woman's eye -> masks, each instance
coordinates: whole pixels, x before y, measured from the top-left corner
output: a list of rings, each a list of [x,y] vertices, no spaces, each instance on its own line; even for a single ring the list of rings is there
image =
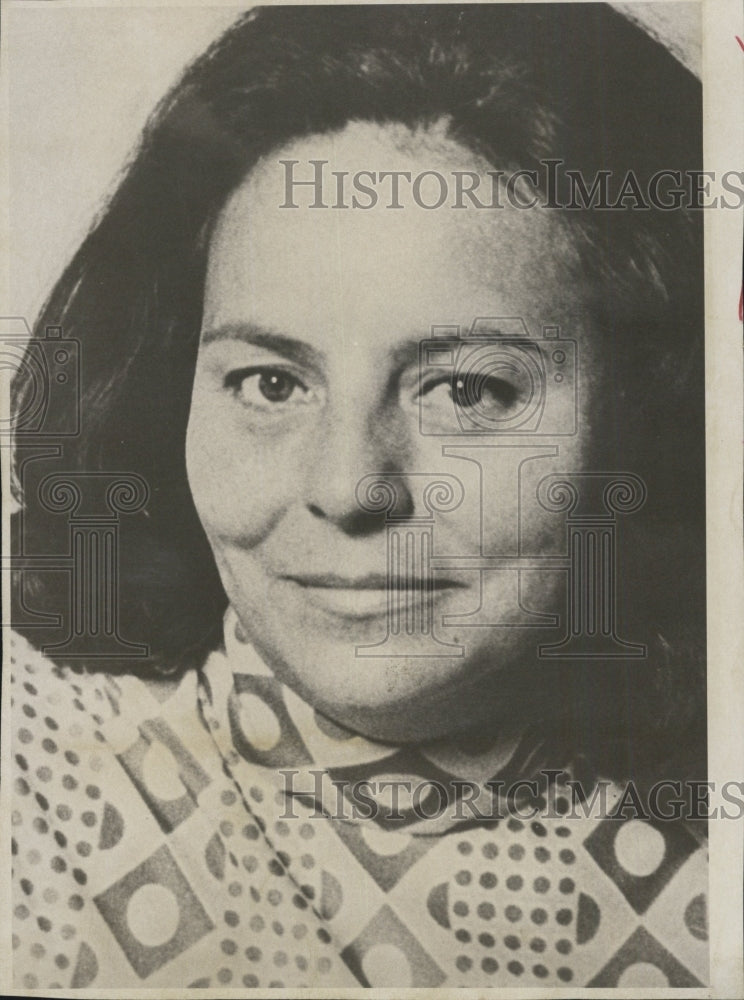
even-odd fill
[[[476,408],[480,410],[507,411],[519,401],[520,388],[512,382],[500,377],[475,372],[471,374],[455,374],[451,377],[424,386],[421,393],[424,405],[428,408],[435,407],[449,410],[454,413],[455,409],[464,410]]]
[[[225,379],[225,386],[232,390],[238,400],[245,406],[266,410],[294,405],[300,405],[309,401],[311,393],[307,386],[296,376],[282,369],[276,368],[252,368],[231,372]]]
[[[457,434],[467,431],[502,433],[508,431],[530,401],[534,391],[525,369],[510,359],[491,359],[488,365],[471,365],[469,369],[463,366],[447,372],[431,371],[425,374],[415,395],[418,404],[420,425],[424,433]]]
[[[450,394],[455,405],[463,409],[476,407],[508,410],[516,402],[519,395],[519,390],[515,385],[499,377],[476,374],[472,375],[460,376],[456,375],[452,380]]]

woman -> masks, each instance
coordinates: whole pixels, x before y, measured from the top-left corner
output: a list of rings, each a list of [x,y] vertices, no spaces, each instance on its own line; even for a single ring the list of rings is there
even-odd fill
[[[603,5],[553,6],[264,8],[246,15],[191,67],[154,115],[120,188],[54,290],[36,326],[39,340],[53,324],[80,343],[81,428],[69,400],[50,393],[45,424],[63,445],[62,459],[17,457],[24,553],[62,556],[96,514],[86,498],[119,477],[135,492],[111,535],[111,647],[103,656],[93,600],[79,575],[72,624],[46,630],[43,617],[68,607],[68,575],[19,561],[18,628],[57,665],[16,654],[16,979],[20,986],[695,985],[706,977],[703,852],[693,824],[658,822],[675,813],[668,789],[704,771],[704,575],[701,243],[695,211],[664,209],[657,178],[700,166],[699,86],[667,53]],[[585,535],[587,512],[604,530],[603,581],[570,557]],[[612,820],[572,809],[570,779],[588,796],[598,789],[634,809]],[[15,412],[26,412],[34,385],[22,372],[15,382]],[[580,195],[610,166],[612,194]]]

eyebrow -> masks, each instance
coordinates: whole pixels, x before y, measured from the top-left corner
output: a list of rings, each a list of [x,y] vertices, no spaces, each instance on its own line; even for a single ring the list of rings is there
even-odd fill
[[[482,337],[486,342],[499,343],[504,342],[517,344],[522,348],[532,352],[539,356],[544,353],[539,342],[527,333],[517,336],[505,333],[496,325],[487,324],[480,327],[477,335],[471,336],[468,330],[463,336],[471,344]]]
[[[505,343],[510,344],[515,344],[540,358],[544,357],[544,350],[539,341],[526,334],[522,336],[515,336],[506,334],[496,326],[481,326],[477,335],[471,335],[467,328],[460,335],[442,336],[423,338],[421,343],[426,343],[428,349],[434,343],[440,342],[445,345],[449,342],[459,343],[466,342],[470,347],[482,340],[484,345]],[[555,344],[560,346],[560,341],[556,338]]]
[[[303,341],[250,322],[226,323],[203,331],[201,339],[204,346],[224,340],[237,340],[266,349],[300,365],[320,367],[326,358],[326,354]],[[396,346],[393,350],[393,367],[400,368],[417,362],[421,343],[431,338],[413,338]],[[483,328],[485,341],[490,337],[497,341],[502,340],[512,341],[517,340],[522,347],[533,350],[538,356],[542,353],[539,344],[529,338],[515,338],[504,336],[497,328]],[[466,333],[465,337],[471,344],[474,338],[469,338]],[[461,338],[451,338],[456,341]],[[446,342],[447,338],[441,338]]]
[[[201,336],[202,343],[206,345],[224,340],[239,340],[269,350],[297,363],[317,366],[326,359],[325,353],[300,340],[250,322],[229,323],[205,330]],[[392,353],[394,367],[415,363],[418,357],[420,339],[412,339],[395,346]]]
[[[324,359],[325,355],[305,342],[249,322],[230,323],[205,330],[202,334],[202,343],[206,345],[224,340],[239,340],[271,351],[289,360],[302,365],[317,365]]]

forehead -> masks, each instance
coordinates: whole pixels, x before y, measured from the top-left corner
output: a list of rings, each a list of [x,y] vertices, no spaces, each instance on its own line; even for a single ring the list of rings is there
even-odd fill
[[[328,332],[368,321],[410,334],[440,323],[470,324],[477,315],[523,316],[531,328],[553,322],[573,304],[575,283],[568,279],[576,257],[566,225],[555,214],[543,209],[520,210],[505,204],[500,208],[454,207],[457,172],[477,176],[480,202],[492,203],[493,166],[448,135],[445,120],[424,128],[354,122],[338,132],[297,139],[258,163],[228,201],[219,218],[210,247],[205,300],[205,325],[247,321],[293,333],[314,324]],[[416,199],[407,176],[398,179],[400,208],[393,208],[392,172],[405,172],[413,180],[425,174]],[[312,208],[317,188],[295,185],[287,198],[289,176],[293,181],[322,179],[321,207]],[[442,188],[434,173],[443,178],[449,194],[441,208],[427,209]],[[375,188],[378,201],[370,208],[357,207],[372,200],[360,193],[359,185]]]

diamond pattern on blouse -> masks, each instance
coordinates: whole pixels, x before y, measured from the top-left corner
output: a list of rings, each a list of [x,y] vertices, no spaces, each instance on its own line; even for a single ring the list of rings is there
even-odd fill
[[[55,668],[20,641],[11,663],[13,702],[13,956],[15,985],[21,989],[210,987],[497,986],[697,986],[707,978],[706,873],[704,852],[682,824],[553,817],[524,822],[518,818],[428,826],[408,815],[396,826],[327,817],[332,777],[389,776],[446,782],[457,752],[428,755],[372,743],[326,721],[277,682],[249,649],[213,654],[202,672],[185,674],[177,684],[156,689],[132,677],[111,678]],[[297,781],[314,771],[324,778],[288,799],[282,769],[298,769]],[[482,749],[478,753],[479,777],[490,771]],[[504,763],[504,749],[494,748],[494,770]]]

